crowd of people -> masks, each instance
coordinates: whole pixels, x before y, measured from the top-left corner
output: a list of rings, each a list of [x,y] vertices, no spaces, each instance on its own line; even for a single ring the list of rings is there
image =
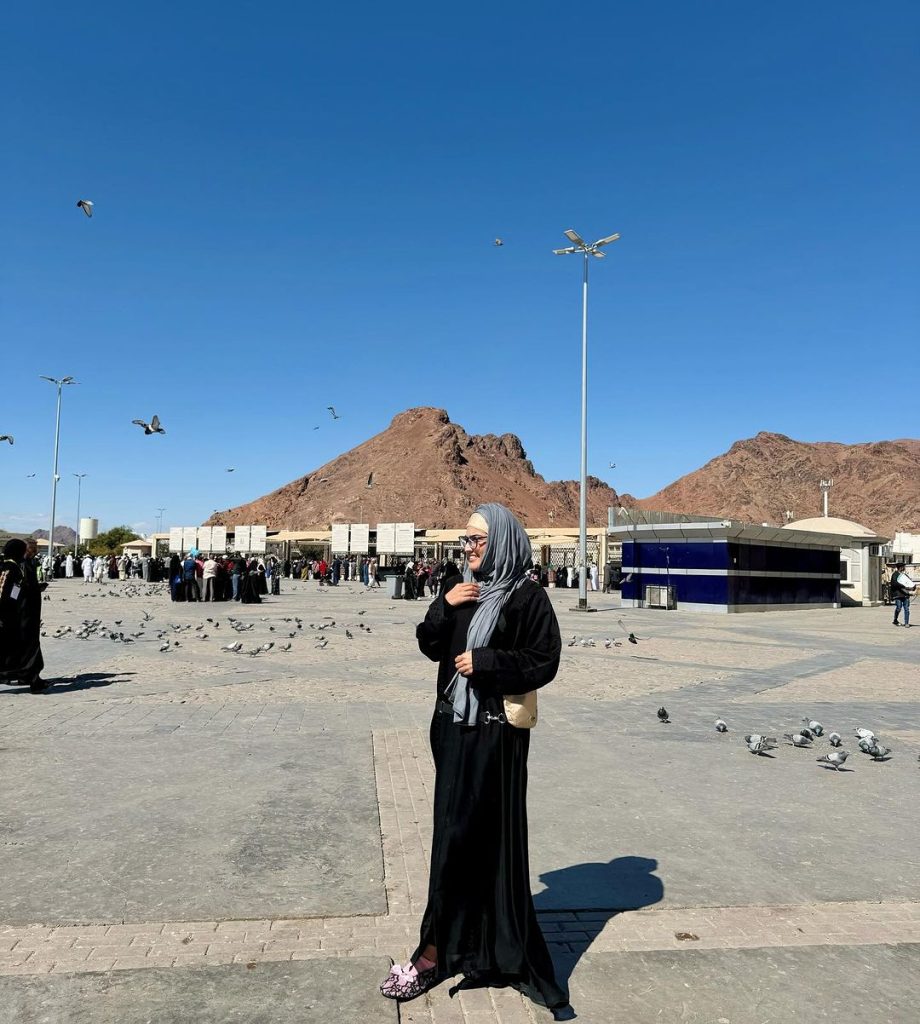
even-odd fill
[[[409,599],[438,593],[444,579],[461,571],[453,560],[424,557],[400,561],[382,571],[376,557],[338,556],[310,558],[299,554],[283,560],[271,555],[254,559],[238,554],[208,557],[195,552],[197,593],[193,600],[220,600],[241,599],[239,581],[234,587],[233,578],[261,574],[266,578],[254,588],[258,594],[268,593],[275,577],[317,582],[321,585],[337,586],[340,581],[359,582],[370,588],[379,587],[384,576],[395,574],[403,578],[403,596]],[[70,552],[36,560],[37,579],[82,577],[85,583],[101,584],[114,580],[134,580],[146,582],[169,581],[174,600],[188,600],[192,589],[183,585],[190,582],[175,565],[176,560],[183,561],[182,556],[172,555],[169,560],[144,554],[132,553],[75,556]],[[578,589],[579,573],[577,566],[533,565],[531,577],[545,587]],[[588,590],[609,592],[619,588],[620,569],[609,560],[600,571],[593,562],[588,565]],[[239,570],[245,561],[245,573]]]

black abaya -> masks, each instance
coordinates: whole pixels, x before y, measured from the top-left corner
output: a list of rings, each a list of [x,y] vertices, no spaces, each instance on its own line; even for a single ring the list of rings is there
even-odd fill
[[[245,572],[240,577],[240,600],[242,604],[255,603],[261,603],[261,598],[259,594],[258,578],[261,574],[257,572]],[[264,581],[264,574],[262,578]]]
[[[454,672],[454,658],[466,650],[467,631],[476,605],[472,603],[453,608],[443,598],[461,579],[457,577],[445,581],[444,592],[433,601],[416,634],[422,653],[439,663],[436,706],[430,734],[435,767],[434,822],[428,901],[414,962],[430,943],[437,949],[438,968],[446,977],[461,973],[478,983],[512,984],[550,1008],[567,1005],[567,998],[555,980],[552,962],[536,917],[530,887],[526,802],[527,766],[530,732],[496,721],[469,727],[454,725],[452,714],[440,710]],[[513,593],[502,612],[488,647],[474,650],[471,683],[479,692],[480,712],[498,716],[503,710],[502,693],[515,694],[541,687],[555,678],[561,650],[558,624],[546,593],[530,580]]]
[[[25,684],[34,684],[39,680],[44,664],[41,646],[41,625],[42,593],[46,586],[39,583],[34,559],[27,558],[23,564],[23,601],[21,612],[23,652],[19,678]]]

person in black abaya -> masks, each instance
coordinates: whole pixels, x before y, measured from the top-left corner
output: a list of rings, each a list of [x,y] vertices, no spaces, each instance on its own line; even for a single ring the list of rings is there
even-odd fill
[[[264,585],[264,573],[259,572],[257,564],[253,560],[240,577],[239,599],[242,604],[255,603],[261,603],[259,579]]]
[[[44,663],[41,647],[41,625],[42,593],[47,589],[48,583],[38,581],[38,549],[34,539],[30,538],[26,542],[26,552],[22,567],[24,598],[21,610],[23,649],[19,678],[21,683],[29,685],[31,693],[40,693],[47,689],[47,683],[40,678]]]
[[[40,641],[41,595],[44,586],[38,583],[33,548],[31,558],[25,541],[14,537],[5,544],[0,562],[0,681],[9,685],[28,685],[33,693],[43,692],[48,685],[40,678],[43,662]]]
[[[416,577],[413,562],[410,560],[405,567],[403,575],[403,596],[405,600],[416,600]]]
[[[419,944],[408,964],[394,966],[380,988],[384,996],[402,1000],[414,998],[449,976],[464,974],[464,986],[510,985],[557,1012],[569,1012],[567,996],[557,983],[550,955],[536,917],[530,886],[526,801],[529,730],[512,726],[505,720],[503,696],[537,690],[555,678],[562,649],[557,621],[545,591],[525,576],[532,559],[531,545],[522,526],[504,506],[492,503],[480,506],[469,521],[463,542],[470,566],[465,577],[449,577],[416,632],[421,652],[438,664],[437,695],[430,736],[435,767],[434,820],[428,899],[421,926]]]
[[[0,682],[15,685],[19,679],[19,668],[23,660],[24,646],[22,626],[22,608],[25,602],[25,594],[23,588],[23,565],[26,549],[25,542],[17,538],[7,541],[0,559]]]
[[[170,555],[168,574],[168,580],[172,602],[184,601],[185,597],[182,582],[182,564],[177,554]]]

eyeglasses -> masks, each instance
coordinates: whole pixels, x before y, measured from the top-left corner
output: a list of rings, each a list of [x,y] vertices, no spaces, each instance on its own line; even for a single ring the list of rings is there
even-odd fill
[[[461,536],[459,540],[461,547],[465,548],[468,546],[474,548],[480,547],[487,541],[488,537],[484,535],[472,535],[470,536]]]

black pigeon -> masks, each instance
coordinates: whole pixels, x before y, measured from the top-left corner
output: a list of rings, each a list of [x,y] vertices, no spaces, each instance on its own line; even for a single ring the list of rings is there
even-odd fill
[[[10,445],[14,445],[14,437],[11,435],[5,434],[0,436],[0,442],[7,441]]]
[[[333,406],[328,406],[327,409],[331,414],[333,419],[335,420],[342,417],[337,414]]]
[[[657,716],[660,722],[664,724],[670,724],[669,714],[665,707],[661,706],[657,712]]]
[[[160,434],[166,434],[165,428],[162,427],[158,416],[155,414],[149,424],[141,419],[136,419],[131,422],[134,424],[140,426],[144,429],[145,435],[150,435],[155,433]]]

